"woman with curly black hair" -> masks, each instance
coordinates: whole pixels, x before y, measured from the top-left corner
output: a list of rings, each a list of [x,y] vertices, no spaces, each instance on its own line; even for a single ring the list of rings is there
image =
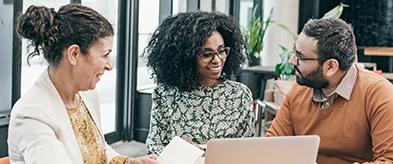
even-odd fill
[[[239,70],[245,58],[244,39],[237,22],[232,18],[220,13],[194,12],[176,14],[164,20],[154,33],[146,49],[148,56],[148,65],[152,70],[153,76],[157,83],[157,87],[152,95],[153,99],[150,130],[147,140],[148,153],[160,153],[173,137],[179,136],[195,144],[205,144],[209,139],[216,138],[241,137],[249,137],[254,135],[253,117],[251,112],[252,98],[250,90],[243,84],[230,80]]]

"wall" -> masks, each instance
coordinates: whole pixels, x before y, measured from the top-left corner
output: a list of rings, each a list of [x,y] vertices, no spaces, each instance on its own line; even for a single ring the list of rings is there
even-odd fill
[[[281,62],[279,55],[281,53],[281,49],[278,45],[282,45],[288,48],[292,48],[295,40],[291,36],[287,31],[275,24],[271,24],[268,29],[265,35],[264,42],[264,48],[262,52],[262,60],[261,62],[263,66],[273,66]],[[297,30],[299,14],[299,0],[264,0],[264,11],[263,15],[265,21],[269,15],[270,9],[273,8],[272,20],[277,21],[284,24],[289,27],[291,31],[296,32]]]
[[[393,57],[381,56],[365,56],[363,53],[363,47],[393,47],[393,0],[343,0],[343,2],[349,4],[350,6],[344,10],[342,17],[343,19],[352,24],[356,37],[356,42],[358,46],[358,58],[360,62],[373,62],[377,64],[377,69],[381,69],[385,72],[393,72]]]
[[[351,6],[344,10],[342,18],[352,24],[356,35],[357,46],[361,46],[370,47],[370,46],[389,47],[393,47],[393,0],[343,0],[343,2],[348,4]]]
[[[345,8],[341,18],[351,24],[354,30],[358,47],[358,56],[359,62],[373,62],[377,63],[377,69],[383,70],[384,72],[393,71],[393,57],[387,57],[377,56],[371,57],[363,55],[363,47],[378,46],[393,47],[393,0],[322,0],[300,0],[299,21],[299,26],[298,33],[302,30],[303,25],[311,18],[319,18],[323,16],[323,14],[337,5],[341,2],[349,5],[349,7]]]

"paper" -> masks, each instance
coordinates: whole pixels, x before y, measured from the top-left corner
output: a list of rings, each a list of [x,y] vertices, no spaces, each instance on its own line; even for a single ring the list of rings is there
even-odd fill
[[[158,158],[158,160],[160,164],[195,164],[199,158],[201,158],[204,153],[205,152],[201,150],[195,146],[176,136],[171,141],[164,149]]]

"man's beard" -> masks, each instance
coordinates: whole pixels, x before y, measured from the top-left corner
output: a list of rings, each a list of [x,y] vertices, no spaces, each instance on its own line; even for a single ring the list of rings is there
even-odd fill
[[[297,77],[296,80],[299,85],[302,85],[307,86],[311,88],[320,89],[325,88],[329,85],[329,81],[324,78],[322,72],[322,66],[318,66],[318,68],[305,76],[301,73],[297,66],[294,66],[295,70],[299,73],[301,77]]]

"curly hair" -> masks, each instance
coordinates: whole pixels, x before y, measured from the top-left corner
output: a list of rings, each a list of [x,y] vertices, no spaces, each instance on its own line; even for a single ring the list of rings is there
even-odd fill
[[[114,35],[114,31],[112,25],[100,14],[91,8],[77,4],[68,4],[61,7],[57,13],[53,8],[49,8],[44,6],[30,6],[18,19],[18,23],[16,27],[18,35],[32,41],[30,45],[34,47],[34,51],[29,54],[27,58],[28,63],[33,56],[39,56],[41,52],[48,63],[54,66],[58,65],[62,59],[62,52],[64,49],[72,44],[78,44],[83,54],[87,54],[89,47],[101,38]]]
[[[198,11],[199,12],[192,12],[180,13],[174,16],[169,17],[164,20],[154,32],[144,52],[147,56],[148,61],[147,65],[152,71],[152,76],[156,83],[162,84],[168,86],[177,88],[182,91],[191,90],[200,86],[199,81],[199,76],[196,69],[196,56],[199,50],[214,31],[218,31],[223,37],[225,46],[229,46],[231,50],[226,60],[222,73],[221,79],[227,79],[235,75],[239,72],[240,68],[246,57],[246,51],[244,45],[244,37],[240,30],[239,24],[233,18],[220,13],[215,12],[211,13]]]

